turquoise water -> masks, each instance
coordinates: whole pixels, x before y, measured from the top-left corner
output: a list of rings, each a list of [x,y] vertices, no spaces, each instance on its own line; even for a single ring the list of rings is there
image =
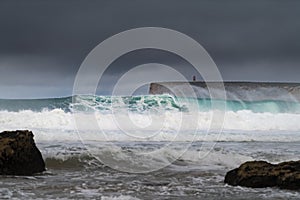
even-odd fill
[[[72,110],[89,111],[95,111],[95,110],[104,112],[113,109],[127,109],[132,112],[142,112],[152,110],[171,110],[183,112],[189,112],[189,105],[197,105],[198,111],[208,111],[212,109],[216,109],[236,112],[242,110],[249,110],[255,113],[263,113],[267,112],[272,113],[300,113],[300,103],[293,101],[271,100],[253,101],[231,100],[215,100],[204,98],[185,98],[187,99],[178,98],[168,95],[146,95],[142,96],[125,96],[121,97],[101,96],[79,96],[48,99],[36,99],[16,100],[18,99],[10,100],[0,99],[0,110],[13,111],[15,112],[23,110],[40,111],[45,110],[61,109],[67,112],[71,112]]]

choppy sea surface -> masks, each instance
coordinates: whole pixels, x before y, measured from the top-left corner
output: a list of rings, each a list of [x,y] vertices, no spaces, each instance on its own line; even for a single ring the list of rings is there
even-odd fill
[[[264,160],[275,163],[290,160],[300,160],[300,103],[293,99],[273,99],[255,100],[255,98],[247,100],[212,100],[208,98],[197,98],[182,99],[167,95],[147,95],[143,96],[118,97],[104,96],[77,96],[53,99],[15,100],[0,100],[0,131],[22,129],[32,130],[35,136],[35,140],[46,162],[47,172],[30,177],[14,176],[0,176],[0,199],[158,199],[300,199],[300,192],[269,188],[255,189],[229,186],[223,183],[226,172],[249,160]]]

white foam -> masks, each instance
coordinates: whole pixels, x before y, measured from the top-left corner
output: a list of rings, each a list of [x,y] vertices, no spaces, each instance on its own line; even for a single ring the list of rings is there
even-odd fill
[[[166,141],[170,140],[181,141],[199,140],[210,141],[220,140],[227,141],[249,141],[253,140],[258,141],[300,141],[300,122],[300,114],[278,113],[279,114],[263,113],[255,113],[245,110],[235,112],[231,111],[227,111],[225,115],[222,134],[209,130],[213,112],[177,112],[167,111],[163,113],[147,114],[131,113],[129,117],[126,113],[108,114],[97,112],[93,114],[83,113],[69,113],[59,109],[49,111],[45,110],[41,112],[25,111],[16,112],[0,111],[0,131],[22,129],[28,129],[34,131],[37,140],[79,140],[78,131],[78,123],[84,123],[79,128],[79,134],[83,139],[98,140],[102,141],[111,140],[131,141],[135,140],[160,141]],[[98,122],[97,126],[91,126],[88,119],[94,119]],[[133,124],[130,120],[134,120]]]
[[[102,195],[101,200],[140,200],[137,198],[132,196],[126,195],[122,195],[118,196],[103,196]]]

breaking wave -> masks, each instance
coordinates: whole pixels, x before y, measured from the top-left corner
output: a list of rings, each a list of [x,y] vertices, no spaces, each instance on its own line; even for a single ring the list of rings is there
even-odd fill
[[[97,96],[78,96],[54,99],[26,100],[0,100],[0,124],[1,130],[28,129],[35,131],[36,140],[77,140],[79,137],[77,133],[76,124],[74,117],[81,119],[85,119],[93,115],[100,124],[102,130],[106,135],[96,134],[100,130],[88,127],[80,132],[93,140],[137,140],[136,137],[132,139],[130,136],[122,134],[118,125],[115,120],[117,116],[119,121],[125,121],[129,118],[135,125],[142,129],[135,129],[128,125],[124,124],[125,129],[135,134],[138,134],[139,138],[147,138],[147,140],[160,141],[166,141],[170,140],[185,141],[195,139],[195,133],[192,124],[196,123],[198,131],[199,140],[206,140],[210,141],[218,139],[227,141],[270,140],[287,141],[300,139],[297,133],[300,129],[300,103],[293,101],[272,100],[254,101],[249,102],[240,100],[233,101],[202,99],[201,98],[195,99],[190,98],[184,99],[177,98],[170,95],[147,95],[143,96],[121,97]],[[223,127],[223,134],[218,138],[213,131],[207,134],[214,112],[223,111],[225,112]],[[180,128],[185,134],[174,134]],[[163,127],[154,123],[163,121]],[[151,135],[152,132],[156,132],[160,130],[159,134]],[[186,119],[184,123],[181,122],[183,116]],[[150,133],[151,137],[147,137]]]

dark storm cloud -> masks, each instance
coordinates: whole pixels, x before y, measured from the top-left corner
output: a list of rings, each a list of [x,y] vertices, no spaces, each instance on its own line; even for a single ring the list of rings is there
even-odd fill
[[[28,92],[28,96],[41,96],[40,89],[33,89],[38,86],[49,90],[49,95],[70,95],[74,77],[81,63],[85,57],[94,47],[107,38],[122,31],[133,28],[150,26],[171,28],[187,34],[202,44],[216,62],[225,80],[292,81],[300,81],[298,77],[300,70],[300,2],[291,0],[279,0],[220,1],[198,1],[153,0],[143,1],[138,0],[106,1],[67,0],[47,1],[43,0],[11,1],[1,0],[0,8],[0,97],[16,97],[21,87]],[[143,62],[143,57],[147,61],[163,60],[167,63],[174,61],[174,57],[158,52],[151,52],[153,58],[146,53],[137,53],[136,56],[120,58],[107,73],[109,77],[118,77],[121,71],[125,71],[137,58]],[[177,66],[185,67],[178,60]],[[9,90],[10,87],[19,88],[15,90]],[[47,96],[47,91],[42,94]]]

